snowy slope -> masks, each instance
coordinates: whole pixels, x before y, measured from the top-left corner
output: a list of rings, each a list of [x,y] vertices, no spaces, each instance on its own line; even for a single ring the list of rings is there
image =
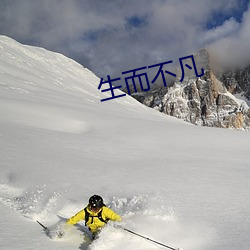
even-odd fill
[[[59,220],[57,215],[68,218],[85,206],[90,195],[96,193],[102,195],[107,205],[123,216],[122,225],[148,237],[174,247],[181,247],[186,250],[235,249],[248,250],[250,246],[249,230],[250,206],[250,183],[249,148],[250,136],[248,132],[197,127],[166,116],[140,104],[128,96],[105,102],[99,101],[110,96],[98,90],[99,80],[95,75],[75,62],[61,55],[39,48],[22,45],[7,37],[0,36],[0,198],[1,224],[0,249],[82,249],[99,250],[110,249],[133,250],[140,249],[149,250],[163,248],[145,240],[108,225],[102,232],[99,239],[91,244],[84,235],[80,227],[73,227],[62,240],[51,240],[43,233],[41,227],[34,221],[38,219],[51,227]]]

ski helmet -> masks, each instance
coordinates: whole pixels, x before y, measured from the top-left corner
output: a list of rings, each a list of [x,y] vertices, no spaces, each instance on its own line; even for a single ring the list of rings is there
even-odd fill
[[[104,204],[103,201],[102,197],[98,195],[95,195],[91,196],[89,200],[89,204],[90,208],[94,210],[98,210],[103,207]]]

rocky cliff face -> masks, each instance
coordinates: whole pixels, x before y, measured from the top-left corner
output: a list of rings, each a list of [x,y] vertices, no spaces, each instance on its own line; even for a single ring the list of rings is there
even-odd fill
[[[250,100],[250,64],[249,66],[243,69],[235,69],[229,70],[221,74],[218,74],[218,79],[223,82],[230,93],[235,94],[239,93],[243,96],[249,100]]]
[[[194,72],[190,72],[188,76],[185,71],[185,79],[180,83],[180,70],[177,70],[177,76],[175,82],[169,87],[156,89],[153,91],[144,92],[132,96],[144,104],[168,115],[174,116],[197,125],[228,128],[243,129],[250,129],[250,109],[246,102],[235,97],[233,94],[237,93],[241,93],[246,97],[250,97],[250,92],[249,88],[250,82],[250,66],[248,69],[225,73],[218,75],[214,74],[210,67],[209,59],[209,55],[206,50],[202,50],[195,56],[195,61],[197,65],[197,70],[203,67],[205,72],[202,77],[196,77]]]

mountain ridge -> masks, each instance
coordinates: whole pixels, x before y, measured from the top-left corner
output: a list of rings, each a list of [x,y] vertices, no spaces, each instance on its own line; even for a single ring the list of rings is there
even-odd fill
[[[145,105],[148,106],[168,115],[176,117],[188,122],[198,125],[214,127],[241,129],[248,130],[250,126],[250,110],[246,101],[238,98],[242,95],[245,98],[250,97],[250,66],[243,70],[238,70],[220,73],[216,72],[210,60],[209,50],[203,49],[194,55],[196,65],[198,70],[204,68],[204,75],[197,78],[193,70],[185,72],[184,80],[180,82],[182,72],[180,67],[177,70],[177,75],[175,81],[164,88],[160,87],[156,87],[148,92],[142,92],[131,95]],[[232,94],[238,94],[237,97]]]

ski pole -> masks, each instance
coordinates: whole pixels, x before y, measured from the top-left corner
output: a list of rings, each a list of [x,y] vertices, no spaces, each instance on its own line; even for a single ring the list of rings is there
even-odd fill
[[[48,230],[48,228],[42,224],[42,223],[37,220],[37,223],[43,227],[45,229],[43,230]]]
[[[130,230],[125,228],[121,228],[124,230],[130,233],[145,239],[152,242],[167,248],[173,250],[181,250],[178,248],[174,248],[166,245],[162,243],[156,241],[144,236]]]

